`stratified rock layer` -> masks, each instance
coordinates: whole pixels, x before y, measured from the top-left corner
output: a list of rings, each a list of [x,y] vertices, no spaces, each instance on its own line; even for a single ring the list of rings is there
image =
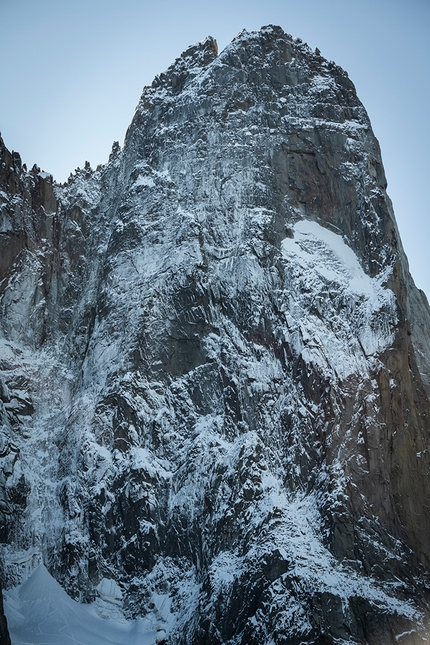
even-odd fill
[[[0,498],[6,579],[9,586],[26,577],[41,560],[72,595],[91,601],[101,580],[112,579],[122,590],[124,612],[142,616],[162,597],[171,599],[168,643],[206,644],[393,643],[406,631],[411,642],[422,642],[430,560],[429,461],[430,314],[427,302],[410,277],[386,189],[379,148],[367,116],[346,73],[275,26],[254,33],[243,32],[219,55],[212,37],[189,49],[143,93],[122,149],[114,145],[108,164],[94,172],[87,166],[61,187],[35,166],[29,173],[1,144],[0,196],[1,416],[2,425]]]

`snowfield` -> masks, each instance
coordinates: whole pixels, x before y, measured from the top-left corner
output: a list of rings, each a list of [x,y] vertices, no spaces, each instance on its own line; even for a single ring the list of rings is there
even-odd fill
[[[163,640],[171,625],[172,618],[168,609],[162,603],[146,616],[132,621],[126,621],[117,606],[117,585],[109,585],[107,580],[103,586],[99,601],[90,605],[81,604],[71,599],[41,564],[32,574],[29,579],[17,588],[9,590],[5,595],[5,611],[13,645],[155,645]]]

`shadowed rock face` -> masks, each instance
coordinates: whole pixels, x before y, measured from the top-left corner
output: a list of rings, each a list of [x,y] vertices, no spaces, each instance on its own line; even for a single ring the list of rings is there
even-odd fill
[[[1,144],[0,297],[2,334],[0,360],[2,434],[0,496],[5,566],[9,586],[23,578],[42,559],[70,593],[90,601],[101,578],[113,578],[123,588],[124,610],[130,615],[144,615],[158,593],[170,595],[176,620],[167,637],[169,643],[205,644],[396,643],[397,635],[411,631],[410,642],[422,642],[430,554],[429,463],[430,314],[427,302],[410,277],[386,188],[379,148],[366,114],[346,73],[275,26],[254,33],[242,32],[219,56],[213,38],[190,48],[142,94],[122,150],[115,145],[107,165],[94,172],[87,166],[61,186],[36,168],[29,172]],[[21,572],[16,553],[28,555]]]
[[[0,586],[0,642],[4,645],[10,645],[11,642],[8,630],[7,623],[6,619],[4,615],[3,600],[2,592]]]

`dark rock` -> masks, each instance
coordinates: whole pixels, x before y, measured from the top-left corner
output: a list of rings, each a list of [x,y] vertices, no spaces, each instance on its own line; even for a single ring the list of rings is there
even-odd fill
[[[0,584],[0,641],[1,645],[11,645],[10,635],[9,635],[6,618],[4,614],[2,589]]]

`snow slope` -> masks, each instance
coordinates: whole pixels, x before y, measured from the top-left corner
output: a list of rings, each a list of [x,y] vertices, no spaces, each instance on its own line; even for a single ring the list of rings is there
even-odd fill
[[[154,645],[163,639],[171,621],[169,611],[164,610],[165,619],[163,619],[163,606],[160,612],[150,612],[147,616],[131,621],[126,621],[116,606],[117,590],[105,581],[99,602],[88,605],[83,605],[71,599],[41,564],[21,586],[8,590],[5,596],[5,611],[13,644],[44,645]]]

